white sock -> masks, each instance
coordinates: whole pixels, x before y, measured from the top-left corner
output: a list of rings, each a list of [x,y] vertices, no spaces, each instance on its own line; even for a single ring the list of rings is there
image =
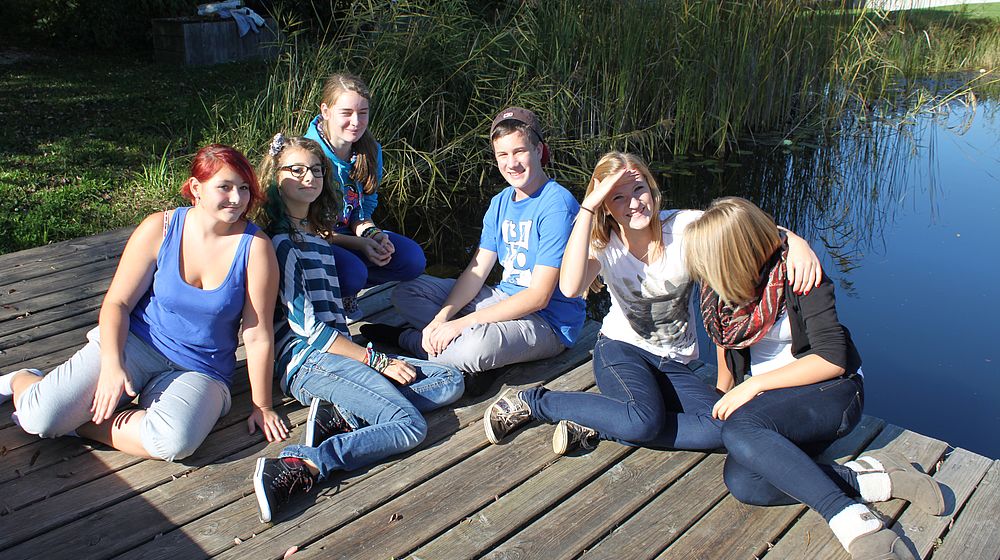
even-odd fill
[[[834,516],[829,523],[831,529],[844,548],[849,551],[849,545],[857,538],[878,531],[883,526],[878,517],[862,504],[855,504],[846,508]]]
[[[886,469],[882,463],[876,459],[870,456],[862,456],[857,459],[849,462],[843,465],[858,473],[885,472]]]
[[[868,503],[885,501],[891,499],[891,481],[889,475],[883,472],[872,472],[858,475],[857,479],[860,487],[861,498]]]
[[[0,375],[0,403],[6,402],[8,400],[13,396],[13,390],[11,384],[13,378],[18,372],[25,371],[31,373],[42,378],[43,373],[36,369],[24,369],[2,375]]]

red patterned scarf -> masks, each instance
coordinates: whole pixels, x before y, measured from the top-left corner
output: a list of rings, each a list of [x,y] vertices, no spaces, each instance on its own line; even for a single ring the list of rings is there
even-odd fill
[[[784,309],[785,297],[786,265],[787,245],[777,251],[763,268],[759,285],[763,285],[761,292],[755,299],[746,304],[739,306],[726,305],[716,292],[704,285],[701,286],[701,312],[706,330],[711,339],[718,345],[728,349],[740,349],[749,347],[761,339],[771,328],[777,318]]]

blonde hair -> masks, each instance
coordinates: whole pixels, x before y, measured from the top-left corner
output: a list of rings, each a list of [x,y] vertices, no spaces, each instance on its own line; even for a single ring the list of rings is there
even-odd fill
[[[650,222],[648,226],[654,242],[654,248],[649,257],[651,261],[658,257],[662,249],[662,226],[659,214],[661,195],[658,185],[647,165],[640,157],[630,153],[613,151],[602,156],[596,165],[587,186],[584,198],[591,193],[594,188],[595,182],[599,182],[605,178],[616,173],[624,168],[633,169],[639,172],[650,188],[653,205]],[[590,242],[591,246],[597,249],[604,249],[609,242],[612,229],[621,227],[602,203],[602,208],[595,209],[595,218],[592,223]]]
[[[687,226],[685,233],[685,264],[692,278],[716,292],[725,303],[731,305],[745,304],[756,297],[763,267],[782,244],[776,224],[772,218],[751,202],[739,197],[726,197],[714,200],[699,219]]]
[[[302,137],[283,137],[276,153],[274,153],[273,142],[265,154],[258,169],[258,175],[262,184],[267,186],[267,200],[255,218],[256,223],[268,234],[289,233],[297,236],[297,231],[293,226],[278,188],[276,177],[282,158],[287,154],[289,149],[301,149],[316,156],[322,167],[324,175],[323,188],[318,198],[310,204],[307,219],[314,230],[321,235],[326,235],[334,229],[343,209],[343,195],[341,190],[333,186],[330,180],[333,175],[333,167],[320,144],[313,140]]]
[[[357,141],[353,143],[352,149],[356,157],[350,173],[350,178],[362,187],[364,194],[374,193],[378,188],[377,169],[377,153],[376,142],[370,132],[370,126]],[[322,93],[322,102],[332,107],[344,92],[352,91],[371,103],[371,94],[366,84],[359,77],[346,73],[338,73],[330,76],[325,82]]]

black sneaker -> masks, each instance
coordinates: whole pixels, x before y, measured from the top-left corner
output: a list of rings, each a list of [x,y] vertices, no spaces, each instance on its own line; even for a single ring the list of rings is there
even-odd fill
[[[581,447],[588,450],[594,449],[598,435],[596,431],[571,421],[564,420],[559,422],[553,434],[552,443],[553,450],[556,454],[563,455],[576,448]]]
[[[518,427],[528,422],[532,419],[531,413],[527,403],[520,397],[520,393],[508,387],[501,395],[484,413],[483,425],[488,439],[491,443],[496,444],[505,436]]]
[[[313,447],[318,447],[323,441],[336,434],[349,432],[353,430],[334,405],[318,398],[314,398],[311,402],[302,445]]]
[[[254,476],[254,488],[260,512],[260,520],[265,523],[270,521],[279,508],[287,502],[293,493],[298,491],[309,492],[315,480],[304,461],[294,457],[284,457],[282,458],[261,458],[257,460]]]
[[[407,328],[380,323],[370,323],[360,326],[360,332],[363,337],[370,342],[380,344],[386,344],[395,346],[399,346],[399,337]]]

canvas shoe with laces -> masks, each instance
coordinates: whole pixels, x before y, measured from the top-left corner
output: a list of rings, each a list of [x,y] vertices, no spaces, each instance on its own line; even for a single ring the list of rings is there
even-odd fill
[[[491,443],[496,444],[509,433],[532,419],[530,409],[526,401],[521,398],[520,393],[508,387],[501,395],[484,413],[483,423],[487,438]]]
[[[553,450],[556,454],[563,455],[579,447],[589,450],[595,448],[598,435],[597,431],[571,421],[562,420],[557,425],[552,438],[552,446]]]
[[[297,457],[263,458],[257,460],[254,476],[254,489],[259,508],[261,522],[270,522],[277,512],[290,498],[295,492],[308,492],[313,486],[315,479],[305,462]]]
[[[334,405],[319,398],[314,398],[311,402],[302,444],[309,447],[317,447],[324,441],[334,435],[352,431],[351,427]]]

